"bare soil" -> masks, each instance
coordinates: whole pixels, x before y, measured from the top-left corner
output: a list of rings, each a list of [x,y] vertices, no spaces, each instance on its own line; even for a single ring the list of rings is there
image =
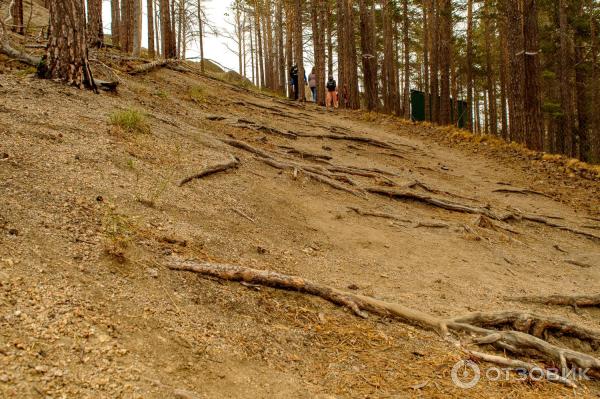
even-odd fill
[[[597,329],[600,311],[524,304],[506,300],[507,296],[600,293],[600,250],[599,241],[524,220],[506,225],[511,231],[478,226],[476,215],[445,211],[428,205],[374,195],[354,196],[297,173],[274,169],[247,152],[225,145],[219,138],[234,138],[300,162],[320,164],[285,152],[290,147],[331,157],[331,164],[388,170],[397,185],[417,180],[455,200],[538,214],[600,235],[600,182],[571,174],[541,160],[501,153],[485,146],[450,143],[438,128],[389,121],[367,120],[361,112],[326,112],[321,108],[248,91],[205,77],[164,69],[134,78],[122,75],[118,94],[94,94],[7,70],[0,77],[0,397],[164,398],[177,397],[217,398],[450,397],[499,398],[598,397],[598,382],[586,382],[576,392],[548,382],[483,381],[467,392],[453,385],[450,369],[463,356],[434,333],[375,316],[365,320],[320,299],[284,291],[217,281],[167,269],[165,264],[173,254],[284,272],[440,315],[457,315],[470,312],[519,309],[560,316]],[[128,133],[108,122],[113,112],[135,108],[145,113],[150,133]],[[393,150],[357,142],[285,135],[289,133],[357,135],[392,143]],[[180,181],[206,167],[229,160],[232,154],[240,159],[240,167],[177,186]],[[410,222],[399,222],[357,214],[348,207],[395,214]],[[361,186],[385,186],[386,179],[351,176]],[[528,193],[495,192],[506,187],[531,189]]]

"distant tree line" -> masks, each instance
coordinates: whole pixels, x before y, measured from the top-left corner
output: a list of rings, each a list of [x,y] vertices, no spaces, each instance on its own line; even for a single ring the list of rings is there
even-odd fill
[[[305,66],[313,65],[321,90],[317,90],[317,103],[324,104],[324,86],[327,75],[336,75],[339,90],[347,95],[341,106],[353,109],[363,108],[410,118],[410,89],[425,92],[425,114],[428,121],[441,125],[456,124],[459,116],[458,99],[466,101],[466,128],[476,133],[486,133],[523,144],[532,149],[559,153],[589,161],[600,162],[600,79],[599,75],[600,7],[598,0],[234,0],[231,9],[232,28],[228,35],[236,45],[233,49],[239,60],[239,73],[252,79],[257,86],[289,96],[289,70],[296,63],[301,77],[306,74]],[[144,20],[141,0],[111,0],[111,45],[137,57],[142,55],[142,25],[147,24],[147,57],[184,58],[192,41],[199,43],[201,60],[206,21],[201,0],[147,0]],[[45,0],[50,12],[49,40],[46,60],[47,76],[60,76],[74,84],[85,85],[89,70],[86,59],[88,48],[105,46],[102,19],[102,0]],[[12,0],[12,30],[23,33],[23,0]]]

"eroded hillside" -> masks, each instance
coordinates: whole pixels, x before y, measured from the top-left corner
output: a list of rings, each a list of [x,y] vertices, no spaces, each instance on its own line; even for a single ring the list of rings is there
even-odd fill
[[[567,319],[590,328],[598,328],[599,310],[531,304],[510,300],[519,296],[595,294],[600,286],[600,210],[598,181],[582,178],[523,155],[496,156],[490,147],[444,143],[438,129],[341,111],[330,112],[257,93],[183,70],[161,69],[135,78],[122,74],[118,94],[93,94],[11,71],[0,76],[0,393],[7,397],[193,397],[394,397],[554,397],[570,395],[572,390],[557,384],[483,381],[466,393],[451,382],[450,369],[465,354],[433,332],[374,315],[364,320],[317,297],[251,285],[241,285],[169,270],[166,265],[177,257],[243,265],[295,275],[334,287],[404,305],[446,318],[475,311],[526,310]],[[142,112],[144,132],[130,132],[109,123],[119,112]],[[422,198],[441,198],[450,203],[515,217],[496,219],[477,213],[443,209]],[[180,185],[181,180],[207,167],[229,161],[238,158],[238,167]],[[598,382],[585,382],[575,392],[581,396],[599,395]],[[583,343],[583,350],[598,357],[597,348]]]

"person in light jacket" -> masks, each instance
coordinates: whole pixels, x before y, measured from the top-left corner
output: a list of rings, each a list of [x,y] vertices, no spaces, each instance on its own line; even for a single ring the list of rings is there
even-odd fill
[[[310,74],[308,78],[309,84],[310,89],[312,93],[312,101],[315,102],[317,101],[317,92],[316,94],[317,86],[317,77],[315,72],[315,68],[313,67]]]

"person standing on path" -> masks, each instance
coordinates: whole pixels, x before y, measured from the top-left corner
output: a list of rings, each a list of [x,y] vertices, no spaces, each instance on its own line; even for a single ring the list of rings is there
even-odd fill
[[[294,95],[294,99],[297,100],[299,99],[299,95],[298,76],[298,68],[296,64],[294,64],[291,69],[290,72],[291,83],[292,83]]]
[[[315,72],[315,68],[313,67],[310,74],[309,73],[308,81],[310,89],[312,93],[312,101],[315,102],[317,101],[317,77]]]
[[[336,91],[337,87],[337,84],[332,75],[330,75],[327,82],[326,86],[327,90],[326,97],[326,109],[327,111],[331,105],[332,109],[335,107],[337,108],[337,95]]]

